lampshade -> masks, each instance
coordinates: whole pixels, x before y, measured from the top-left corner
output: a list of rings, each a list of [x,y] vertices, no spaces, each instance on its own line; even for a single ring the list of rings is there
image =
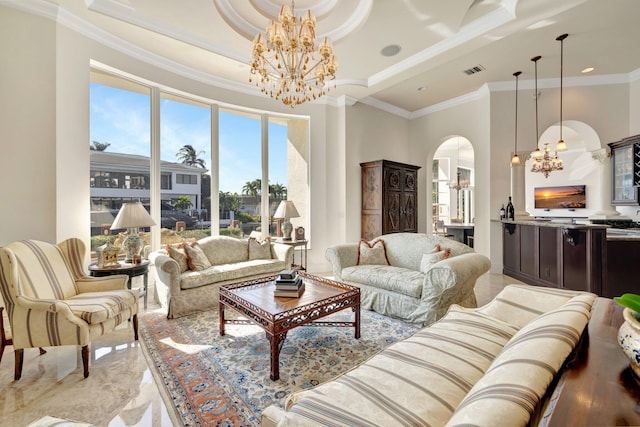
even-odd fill
[[[124,203],[120,209],[113,223],[110,228],[112,230],[153,226],[156,225],[154,221],[144,207],[139,201],[134,203]]]
[[[293,202],[288,200],[286,201],[281,201],[281,202],[273,216],[275,218],[294,218],[301,217],[297,210]]]

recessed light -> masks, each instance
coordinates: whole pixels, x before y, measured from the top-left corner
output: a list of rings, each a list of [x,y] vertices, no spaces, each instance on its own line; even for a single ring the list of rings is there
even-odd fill
[[[426,86],[421,86],[420,88],[419,86],[417,90],[419,91],[423,91],[426,90]]]
[[[593,67],[588,67],[584,69],[580,72],[585,73],[589,73],[593,71],[594,71],[595,68]]]
[[[385,47],[381,50],[381,54],[384,56],[389,57],[397,55],[401,50],[401,47],[398,45],[389,45]]]

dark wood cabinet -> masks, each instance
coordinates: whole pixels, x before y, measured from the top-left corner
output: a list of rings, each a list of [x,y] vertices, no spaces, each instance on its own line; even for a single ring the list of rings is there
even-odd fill
[[[549,226],[532,223],[528,224],[503,222],[503,273],[532,285],[562,288],[596,293],[602,295],[606,268],[606,228]]]
[[[611,150],[612,196],[612,205],[639,205],[638,192],[638,186],[640,183],[640,135],[636,135],[608,144]]]
[[[605,285],[603,287],[602,296],[609,298],[622,295],[625,293],[640,293],[640,286],[637,279],[638,270],[635,264],[640,258],[640,241],[635,239],[623,240],[625,239],[613,239],[607,241],[607,269]]]
[[[361,219],[361,234],[362,238],[369,240],[381,235],[400,232],[417,232],[417,172],[421,167],[385,160],[379,160],[370,162],[361,163],[362,202]]]

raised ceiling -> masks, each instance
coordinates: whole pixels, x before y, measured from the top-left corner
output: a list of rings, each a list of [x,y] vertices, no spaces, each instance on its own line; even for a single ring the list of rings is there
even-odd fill
[[[589,66],[596,68],[587,78],[596,81],[620,83],[635,78],[640,71],[640,57],[637,53],[637,42],[640,38],[640,0],[297,0],[294,5],[298,14],[309,8],[316,12],[318,36],[328,35],[333,41],[340,68],[335,86],[329,94],[333,99],[345,95],[349,99],[376,103],[408,115],[440,103],[478,91],[485,83],[512,84],[514,71],[522,71],[521,83],[533,78],[532,56],[541,55],[538,73],[541,80],[558,78],[560,49],[556,37],[563,33],[570,33],[565,43],[565,78],[571,85],[571,79],[584,76],[580,71]],[[30,7],[57,6],[57,16],[85,23],[85,31],[103,31],[150,53],[197,74],[212,76],[227,86],[258,92],[248,82],[249,73],[248,60],[253,36],[264,29],[286,0],[191,0],[187,2],[171,0],[29,0]],[[389,45],[400,46],[399,54],[386,57],[380,52]],[[1,4],[25,9],[24,0],[0,0]],[[463,71],[478,66],[483,70],[469,76]]]

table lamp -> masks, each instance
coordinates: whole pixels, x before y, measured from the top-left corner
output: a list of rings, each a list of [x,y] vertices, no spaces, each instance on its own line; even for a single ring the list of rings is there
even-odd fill
[[[286,201],[282,200],[273,217],[276,218],[282,218],[285,220],[282,224],[283,240],[292,240],[291,235],[293,229],[292,225],[289,221],[290,217],[291,218],[301,217],[292,201]]]
[[[123,247],[126,252],[126,257],[125,262],[132,263],[135,256],[139,255],[144,245],[143,239],[138,235],[138,227],[147,227],[156,225],[154,221],[144,207],[139,201],[132,203],[124,203],[120,209],[113,223],[109,229],[113,230],[128,228],[128,235],[123,242]]]

